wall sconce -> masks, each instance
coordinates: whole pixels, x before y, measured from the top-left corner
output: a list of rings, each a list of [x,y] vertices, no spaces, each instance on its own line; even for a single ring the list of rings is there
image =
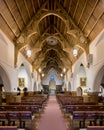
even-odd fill
[[[26,53],[27,56],[30,57],[31,57],[31,50],[27,50]]]
[[[73,55],[76,57],[78,54],[78,50],[77,49],[73,49]]]
[[[61,72],[60,76],[63,77],[63,74]]]
[[[65,69],[64,67],[63,72],[66,72],[66,68]]]
[[[42,72],[42,77],[44,77],[44,74]]]
[[[39,68],[38,71],[41,72],[41,68]]]

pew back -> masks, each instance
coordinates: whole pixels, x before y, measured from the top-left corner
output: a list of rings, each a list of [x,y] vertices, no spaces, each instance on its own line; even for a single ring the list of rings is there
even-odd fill
[[[88,125],[87,130],[104,130],[104,126],[89,126]]]
[[[0,130],[18,130],[17,127],[18,126],[0,126]]]

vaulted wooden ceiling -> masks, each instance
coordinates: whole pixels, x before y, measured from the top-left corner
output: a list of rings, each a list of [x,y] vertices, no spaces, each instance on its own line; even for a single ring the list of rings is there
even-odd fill
[[[1,29],[13,43],[15,46],[15,65],[17,62],[18,53],[21,52],[34,67],[34,68],[38,68],[40,67],[42,68],[44,73],[46,73],[52,68],[54,68],[57,72],[61,73],[63,68],[69,69],[72,65],[83,52],[84,50],[87,54],[89,45],[94,38],[99,34],[104,27],[104,0],[0,0],[0,27]],[[73,56],[72,52],[74,48],[78,48],[78,56],[76,57]],[[27,57],[26,52],[29,48],[32,52],[32,56],[31,57]]]

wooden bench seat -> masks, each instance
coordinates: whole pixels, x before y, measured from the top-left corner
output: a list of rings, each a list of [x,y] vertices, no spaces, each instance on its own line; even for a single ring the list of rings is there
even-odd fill
[[[64,112],[68,113],[72,113],[74,111],[82,111],[86,110],[87,111],[93,111],[98,110],[103,111],[104,109],[104,105],[66,105],[65,107],[65,111]]]
[[[2,122],[2,126],[5,126],[5,123],[8,122],[7,113],[6,111],[2,111],[4,112],[0,112],[0,122]]]
[[[104,119],[104,111],[73,111],[72,115],[70,117],[71,126],[74,130],[74,127],[77,127],[75,125],[76,121],[78,124],[78,128],[82,128],[83,127],[84,128],[89,125],[103,125]]]
[[[17,126],[0,126],[0,130],[18,130]]]
[[[20,126],[21,128],[25,128],[26,124],[26,122],[30,122],[30,126],[32,126],[32,121],[33,117],[32,119],[32,113],[29,111],[23,111],[21,112],[20,113]]]
[[[7,114],[8,120],[8,124],[9,126],[13,125],[13,126],[17,125],[16,122],[18,122],[20,127],[20,115],[21,116],[19,112],[17,111],[8,111]]]
[[[14,126],[15,125],[21,128],[25,128],[26,121],[27,122],[31,123],[30,124],[31,127],[32,125],[32,120],[34,119],[31,111],[0,111],[0,116],[1,114],[0,119],[0,121],[4,122],[1,124],[5,125],[5,121],[7,121],[8,126]]]
[[[89,126],[88,125],[87,130],[104,130],[104,126]]]
[[[18,111],[16,110],[21,111],[31,111],[33,113],[39,113],[40,111],[41,110],[39,105],[31,105],[27,104],[29,105],[8,105],[0,106],[0,111]]]

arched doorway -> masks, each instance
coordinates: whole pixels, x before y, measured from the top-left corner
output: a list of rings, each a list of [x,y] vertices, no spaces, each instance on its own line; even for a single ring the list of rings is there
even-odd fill
[[[10,91],[9,92],[11,91],[11,87],[9,78],[7,73],[0,65],[0,84],[3,84],[3,90],[6,92]]]
[[[20,68],[19,66],[18,75],[18,87],[20,88],[21,92],[22,92],[24,88],[27,88],[27,90],[31,89],[28,87],[31,87],[31,81],[30,74],[29,74],[27,69],[25,65],[23,64],[21,64]]]
[[[56,81],[53,79],[52,78],[49,82],[49,87],[50,95],[55,95],[56,87]]]
[[[41,84],[42,82],[42,86],[44,86],[43,89],[46,85],[48,89],[49,87],[50,94],[54,95],[56,90],[61,91],[62,91],[63,82],[63,78],[62,80],[61,76],[58,75],[56,70],[53,68],[51,68],[47,75],[43,78]],[[51,94],[51,92],[52,92],[52,93]]]
[[[71,92],[71,84],[69,80],[68,85],[68,91]]]
[[[81,87],[78,87],[77,90],[77,96],[82,96],[83,95],[83,91]]]
[[[81,90],[82,91],[82,94],[81,95],[86,95],[85,91],[87,89],[87,85],[86,85],[87,79],[86,79],[86,71],[84,65],[82,63],[80,64],[78,72],[77,72],[77,79],[76,82],[77,82],[77,86],[78,86],[77,91],[79,91],[79,89],[83,89]],[[76,92],[79,93],[79,92]],[[79,89],[78,88],[79,88]]]
[[[104,66],[102,66],[102,67],[97,74],[94,82],[94,90],[98,91],[96,92],[101,92],[101,88],[103,90],[104,88]],[[103,92],[102,90],[102,95],[104,95],[104,90]]]
[[[9,78],[5,70],[0,66],[0,105],[2,102],[6,102],[6,97],[4,96],[6,96],[4,92],[10,92],[11,91],[10,82]]]

